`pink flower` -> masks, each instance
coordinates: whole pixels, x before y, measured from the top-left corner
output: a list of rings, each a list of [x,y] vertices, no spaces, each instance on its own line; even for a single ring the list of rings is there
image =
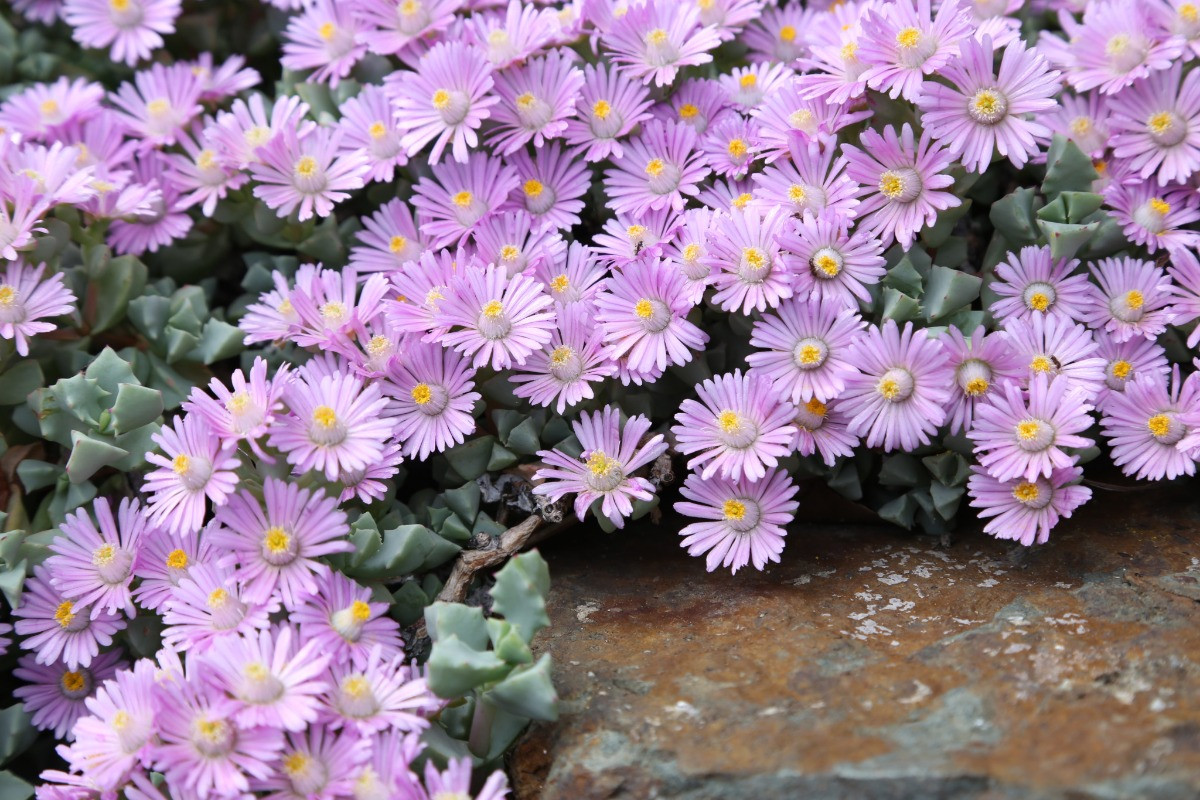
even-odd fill
[[[974,466],[968,485],[971,506],[980,509],[979,516],[984,519],[991,518],[984,527],[985,532],[997,538],[1017,541],[1027,546],[1048,541],[1050,531],[1061,518],[1069,518],[1074,510],[1088,501],[1092,493],[1090,488],[1074,484],[1082,475],[1082,468],[1074,466],[1053,470],[1050,476],[1027,480],[1019,478],[1004,481],[998,480],[980,467]]]
[[[359,40],[360,24],[352,6],[332,0],[312,0],[299,15],[292,17],[284,34],[282,67],[292,70],[315,69],[309,79],[319,83],[327,83],[335,89],[366,52],[366,45]]]
[[[339,152],[342,134],[338,129],[318,128],[305,135],[291,128],[284,128],[256,152],[262,161],[251,165],[251,175],[257,183],[253,194],[283,218],[298,210],[298,220],[330,216],[334,206],[350,197],[349,191],[362,188],[370,167],[366,154],[361,151]]]
[[[674,507],[677,512],[703,521],[690,523],[679,532],[683,538],[681,545],[693,556],[705,554],[707,570],[712,573],[718,566],[731,567],[733,575],[749,562],[760,571],[770,562],[777,562],[784,546],[787,525],[792,522],[799,504],[793,499],[797,490],[785,471],[771,470],[760,481],[732,480],[721,477],[706,479],[695,473],[690,474],[680,490],[685,501],[677,502]]]
[[[605,172],[604,186],[608,193],[609,207],[616,213],[642,214],[647,211],[668,208],[681,211],[685,203],[684,195],[694,196],[698,190],[697,185],[709,172],[698,149],[698,140],[694,131],[686,125],[653,121],[645,124],[641,135],[626,144],[622,156],[613,159],[613,168]]]
[[[705,64],[713,60],[708,51],[715,49],[721,40],[712,26],[700,27],[700,10],[693,4],[674,5],[661,0],[644,0],[631,6],[602,38],[602,44],[611,54],[612,61],[621,66],[631,75],[642,79],[648,85],[652,80],[658,87],[672,84],[680,67]]]
[[[195,533],[204,523],[207,499],[217,506],[223,505],[238,483],[237,470],[240,460],[223,449],[221,440],[202,419],[192,415],[176,417],[171,426],[164,426],[150,438],[164,453],[148,452],[145,459],[159,468],[147,474],[142,490],[150,495],[146,513],[153,524],[179,534]]]
[[[23,261],[15,259],[7,263],[4,275],[0,279],[0,338],[14,340],[17,353],[21,356],[29,356],[29,341],[32,336],[56,330],[54,324],[40,320],[74,312],[75,295],[64,285],[62,273],[53,273],[46,281],[41,280],[47,266],[41,263],[36,267],[31,267]]]
[[[97,49],[110,47],[110,57],[131,67],[141,60],[149,57],[154,50],[163,45],[162,35],[175,32],[174,24],[181,11],[181,0],[65,0],[62,9],[62,17],[72,28],[73,38],[83,46]]]

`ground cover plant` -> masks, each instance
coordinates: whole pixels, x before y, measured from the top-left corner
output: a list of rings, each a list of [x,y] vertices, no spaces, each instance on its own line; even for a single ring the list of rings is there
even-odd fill
[[[576,522],[569,536],[614,534],[632,520],[674,511],[681,547],[713,569],[765,568],[781,558],[806,485],[820,481],[900,527],[943,535],[976,516],[990,535],[1034,546],[1093,494],[1085,465],[1110,461],[1133,483],[1192,477],[1200,456],[1200,258],[1200,10],[1188,0],[882,0],[772,4],[757,0],[510,0],[13,0],[0,7],[0,564],[0,671],[16,702],[0,713],[0,797],[498,799],[508,792],[502,758],[526,723],[558,714],[549,659],[530,648],[547,619],[548,566],[529,545]]]

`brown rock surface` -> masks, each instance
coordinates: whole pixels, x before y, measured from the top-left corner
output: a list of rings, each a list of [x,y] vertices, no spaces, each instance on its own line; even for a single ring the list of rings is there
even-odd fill
[[[763,572],[710,573],[678,547],[677,525],[639,526],[611,535],[579,527],[542,546],[552,570],[552,627],[540,647],[552,653],[564,712],[558,723],[536,726],[524,736],[511,763],[517,798],[755,798],[980,798],[1198,798],[1200,789],[1200,504],[1195,483],[1125,493],[1105,493],[1056,531],[1052,543],[1029,550],[973,532],[960,533],[949,547],[892,528],[841,524],[801,524],[790,532],[782,563]]]

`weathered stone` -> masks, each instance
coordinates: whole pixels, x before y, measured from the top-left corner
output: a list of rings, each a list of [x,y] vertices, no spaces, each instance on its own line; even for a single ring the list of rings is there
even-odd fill
[[[1194,483],[1126,493],[1105,492],[1057,531],[1050,545],[1028,549],[972,532],[958,534],[949,547],[887,527],[806,523],[791,530],[782,563],[763,572],[711,573],[678,547],[677,525],[639,526],[611,535],[580,527],[542,546],[552,570],[552,628],[540,647],[553,654],[564,713],[557,724],[535,726],[523,739],[511,763],[517,798],[806,798],[942,798],[996,800],[1003,798],[1197,798],[1200,792],[1200,512]]]

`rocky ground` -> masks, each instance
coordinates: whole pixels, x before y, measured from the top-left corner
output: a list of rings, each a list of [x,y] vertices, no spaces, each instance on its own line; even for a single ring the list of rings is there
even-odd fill
[[[967,530],[947,545],[891,528],[855,522],[805,523],[790,532],[782,563],[762,573],[711,574],[679,548],[675,519],[606,535],[591,527],[578,526],[541,546],[552,570],[552,627],[539,644],[553,656],[564,713],[556,724],[535,726],[525,735],[510,763],[517,798],[751,798],[755,800],[849,798],[1037,798],[1200,798],[1200,488],[1190,483],[1129,492],[1102,492],[1044,546],[1026,549]],[[810,510],[826,502],[819,496],[807,498]]]

